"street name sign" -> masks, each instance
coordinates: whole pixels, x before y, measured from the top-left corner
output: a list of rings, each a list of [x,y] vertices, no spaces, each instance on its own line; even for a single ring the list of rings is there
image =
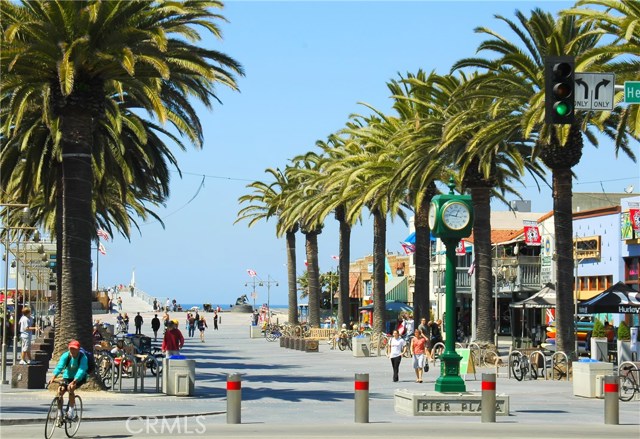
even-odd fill
[[[615,73],[595,73],[575,72],[575,110],[613,111],[614,101]]]
[[[640,81],[625,81],[624,86],[624,101],[627,103],[640,103]]]

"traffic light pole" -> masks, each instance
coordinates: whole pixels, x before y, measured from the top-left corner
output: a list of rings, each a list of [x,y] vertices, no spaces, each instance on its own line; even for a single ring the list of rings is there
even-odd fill
[[[462,357],[455,352],[456,330],[457,326],[456,303],[456,258],[455,249],[460,239],[454,238],[442,238],[446,248],[446,262],[445,285],[446,290],[445,313],[446,311],[445,321],[446,331],[445,350],[441,357],[441,374],[436,381],[435,390],[441,392],[466,392],[465,384],[460,375],[460,362]]]

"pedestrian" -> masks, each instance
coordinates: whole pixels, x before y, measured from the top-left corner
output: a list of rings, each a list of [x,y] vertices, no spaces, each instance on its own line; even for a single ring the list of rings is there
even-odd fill
[[[423,382],[423,371],[428,371],[428,363],[426,363],[426,356],[427,354],[426,349],[427,341],[420,329],[416,328],[414,331],[414,336],[411,340],[410,350],[413,356],[413,368],[415,369],[416,377],[416,382],[421,383]]]
[[[125,312],[123,316],[123,321],[126,334],[127,333],[129,333],[129,324],[130,320],[128,315],[129,314]]]
[[[399,368],[402,357],[406,350],[406,341],[400,337],[398,330],[397,329],[393,331],[392,337],[389,342],[387,346],[387,355],[391,361],[393,372],[393,381],[395,382],[399,381]]]
[[[177,320],[170,320],[167,326],[167,331],[165,332],[161,348],[167,358],[174,355],[178,355],[180,350],[184,344],[184,338],[180,330],[177,328],[178,322]]]
[[[157,311],[158,303],[156,298],[154,298],[153,303],[153,310],[154,312]]]
[[[152,330],[154,334],[154,341],[157,341],[157,334],[160,327],[160,321],[157,314],[155,314],[153,319],[151,320],[151,324]]]
[[[122,298],[120,297],[119,296],[117,300],[118,310],[121,311],[122,311]]]
[[[417,328],[422,332],[423,336],[429,340],[430,336],[429,326],[427,322],[426,318],[422,317],[420,323]]]
[[[414,319],[412,314],[409,314],[409,315],[405,317],[404,325],[405,329],[405,338],[408,342],[410,340],[409,339],[414,333],[415,326]]]
[[[137,312],[137,314],[134,319],[134,323],[136,331],[135,334],[138,335],[142,335],[141,329],[142,327],[143,322],[143,318],[140,314],[140,312]]]
[[[30,353],[32,338],[32,330],[37,329],[34,325],[33,319],[31,316],[31,312],[30,308],[25,306],[22,310],[23,316],[19,319],[19,330],[21,342],[21,359],[19,364],[31,364],[31,357]]]
[[[165,330],[165,333],[168,328],[168,324],[170,321],[170,317],[166,309],[165,311],[162,318],[162,319]]]
[[[111,314],[113,310],[113,304],[112,299],[109,298],[108,300],[107,309],[109,314]]]
[[[171,302],[169,298],[167,298],[165,305],[165,311],[168,312],[170,310]]]
[[[431,322],[430,327],[431,332],[430,343],[430,348],[433,349],[435,345],[436,344],[442,342],[442,335],[441,328],[442,320],[438,319],[437,321],[433,322]]]
[[[189,337],[193,337],[195,334],[196,321],[196,317],[193,314],[189,313],[187,315],[188,335]]]
[[[208,326],[207,324],[204,316],[201,316],[197,323],[199,331],[200,331],[200,336],[201,342],[202,342],[206,341],[204,339],[205,328],[209,327]]]
[[[214,323],[214,330],[218,330],[218,323],[219,317],[217,312],[214,313],[214,319],[213,317]]]

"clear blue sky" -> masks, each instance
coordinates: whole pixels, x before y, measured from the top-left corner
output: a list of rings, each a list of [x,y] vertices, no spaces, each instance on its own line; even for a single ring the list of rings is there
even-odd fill
[[[357,102],[365,102],[386,111],[390,104],[386,82],[401,73],[434,70],[445,74],[456,60],[473,55],[480,39],[472,30],[482,25],[505,33],[509,32],[492,15],[497,13],[512,18],[516,8],[527,12],[536,6],[553,11],[571,4],[567,2],[442,2],[257,2],[227,1],[223,14],[230,22],[223,25],[224,41],[205,43],[238,59],[246,69],[246,77],[239,79],[240,94],[219,89],[223,104],[210,113],[203,109],[200,116],[205,128],[205,143],[203,151],[176,152],[183,174],[182,179],[174,172],[167,208],[157,211],[166,224],[165,230],[156,222],[141,225],[141,235],[134,234],[130,242],[117,235],[113,242],[105,243],[108,255],[100,257],[99,285],[128,284],[135,266],[136,286],[155,296],[176,298],[180,303],[208,303],[228,305],[243,293],[249,294],[247,268],[256,270],[260,278],[279,280],[279,286],[270,288],[271,304],[287,304],[285,240],[275,239],[275,222],[261,223],[248,230],[246,223],[234,224],[239,207],[236,199],[247,192],[246,183],[266,179],[265,168],[285,167],[289,159],[312,149],[315,142],[342,128],[351,113],[366,112]],[[610,145],[603,143],[598,150],[587,144],[581,164],[576,168],[575,192],[620,192],[631,183],[640,188],[638,165],[625,158],[615,159]],[[336,269],[331,256],[338,253],[337,222],[330,216],[319,240],[320,271]],[[353,259],[372,253],[372,225],[368,219],[353,231],[352,254]],[[540,194],[533,185],[521,188],[524,198],[532,200],[533,211],[546,212],[552,208],[551,192],[545,187]],[[408,235],[408,228],[400,222],[388,225],[387,248],[392,251],[401,251],[399,243]],[[304,269],[304,237],[298,234],[298,272]],[[267,287],[258,287],[258,303],[267,302]],[[640,156],[637,142],[634,151]],[[198,191],[204,175],[204,186]]]

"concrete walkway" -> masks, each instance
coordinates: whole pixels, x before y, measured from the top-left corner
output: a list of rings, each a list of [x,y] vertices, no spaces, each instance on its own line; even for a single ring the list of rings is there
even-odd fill
[[[153,393],[155,383],[150,374],[145,378],[145,393],[133,393],[132,379],[125,379],[124,392],[83,393],[85,421],[81,427],[82,436],[119,437],[131,432],[132,417],[178,419],[188,423],[200,419],[206,427],[205,437],[378,437],[383,436],[422,437],[436,434],[449,437],[534,437],[538,438],[599,437],[636,438],[640,436],[640,402],[620,403],[620,426],[604,426],[604,400],[573,396],[572,383],[564,381],[515,381],[499,375],[497,391],[511,396],[511,415],[498,418],[496,425],[480,424],[480,416],[442,417],[413,417],[395,414],[393,393],[398,387],[419,391],[433,390],[437,372],[432,368],[423,384],[415,383],[415,376],[409,360],[403,358],[399,383],[392,382],[389,360],[384,357],[357,358],[349,351],[334,351],[324,342],[316,354],[280,348],[277,342],[249,338],[249,314],[223,313],[219,331],[213,331],[212,314],[206,313],[209,325],[204,344],[196,337],[186,339],[184,355],[197,361],[195,394],[186,398]],[[18,390],[2,385],[0,422],[3,437],[41,437],[45,414],[53,394],[44,390]],[[226,378],[228,373],[242,373],[242,425],[226,425]],[[370,425],[354,424],[354,377],[356,373],[368,373],[370,378]],[[492,370],[480,369],[475,377],[467,376],[467,391],[479,391],[481,374]],[[143,332],[149,333],[152,312],[144,312]],[[172,314],[171,318],[178,318],[183,331],[185,313]],[[159,435],[141,431],[136,437],[155,437]],[[116,319],[113,314],[104,319]],[[506,367],[499,370],[506,375]]]

